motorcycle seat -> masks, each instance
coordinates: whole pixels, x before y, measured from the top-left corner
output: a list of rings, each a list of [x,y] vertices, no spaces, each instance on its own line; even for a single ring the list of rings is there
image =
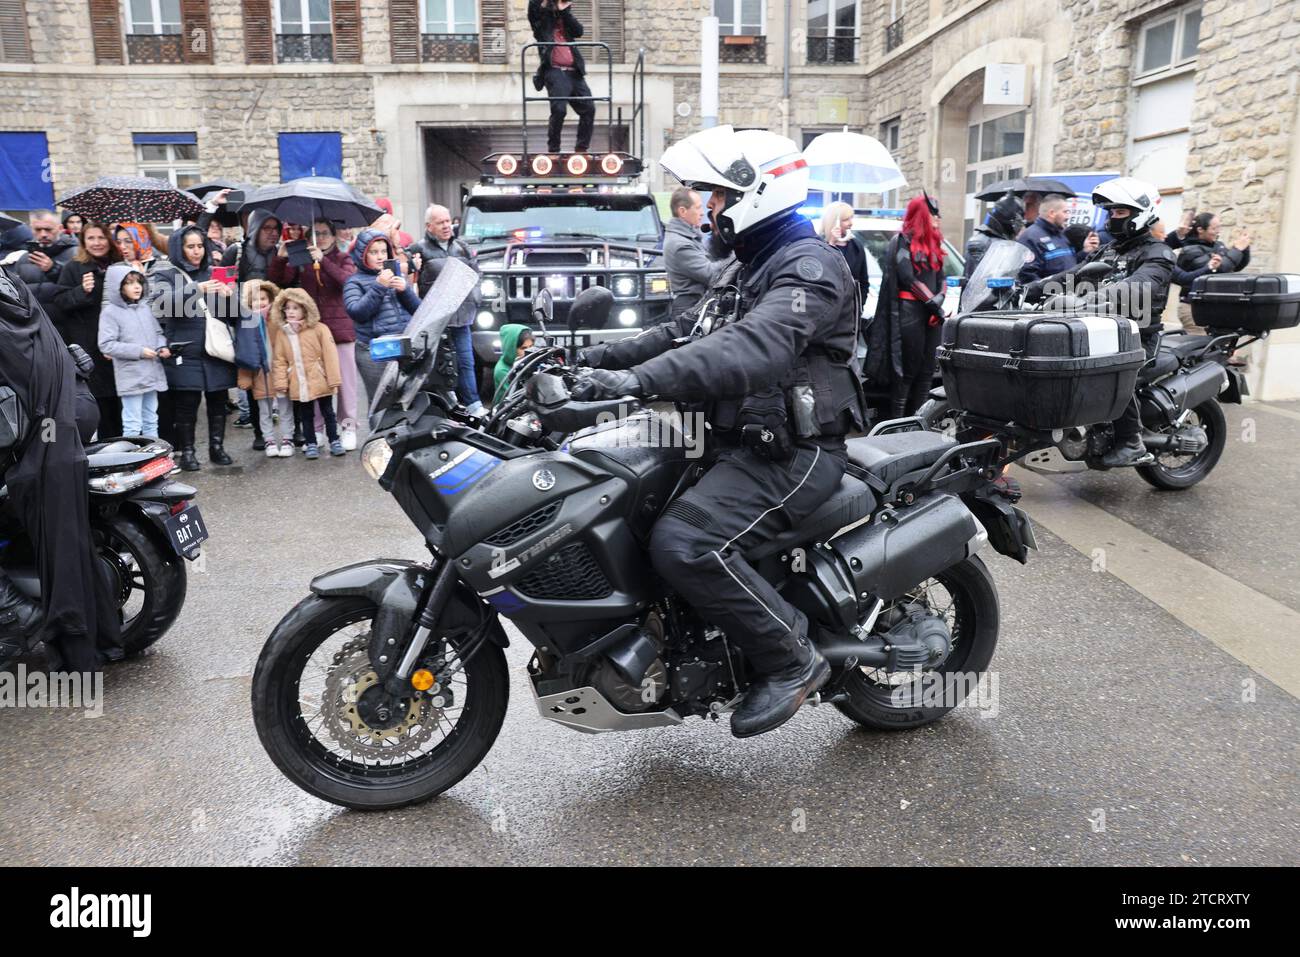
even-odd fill
[[[850,439],[847,441],[848,457],[851,462],[872,474],[887,486],[893,485],[898,479],[911,472],[927,468],[935,463],[945,451],[954,445],[955,441],[940,433],[931,431],[913,431]]]
[[[1176,334],[1162,337],[1159,349],[1160,353],[1168,353],[1180,359],[1184,359],[1194,355],[1205,349],[1211,340],[1207,337],[1198,335]]]
[[[1179,357],[1171,350],[1166,350],[1162,348],[1153,359],[1140,369],[1138,379],[1139,383],[1145,384],[1157,380],[1175,372],[1179,367]]]
[[[838,489],[810,515],[794,528],[744,552],[745,558],[754,561],[797,547],[825,540],[837,530],[869,516],[876,508],[877,500],[870,488],[863,482],[847,474],[842,477]]]

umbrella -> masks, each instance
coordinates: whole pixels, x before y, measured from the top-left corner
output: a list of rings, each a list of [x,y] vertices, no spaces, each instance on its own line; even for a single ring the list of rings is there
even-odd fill
[[[196,219],[203,211],[203,204],[193,196],[177,188],[167,181],[150,177],[111,176],[98,179],[93,184],[73,191],[57,200],[57,205],[96,222],[142,222],[151,223],[168,222],[179,219]]]
[[[316,219],[327,219],[341,226],[364,228],[385,213],[374,201],[337,178],[312,176],[296,179],[286,183],[262,187],[246,196],[240,212],[249,212],[256,209],[264,210],[285,222],[309,225]]]
[[[1058,180],[1045,177],[1036,177],[1032,176],[1005,180],[993,183],[976,193],[975,198],[981,201],[995,201],[1006,193],[1011,192],[1021,196],[1030,192],[1042,194],[1054,193],[1069,197],[1076,196],[1075,189]]]
[[[810,169],[810,188],[838,192],[858,192],[881,193],[906,186],[907,182],[895,161],[881,142],[870,136],[846,130],[824,133],[812,140],[802,153]]]
[[[187,191],[201,199],[212,193],[225,189],[243,191],[245,199],[259,188],[254,184],[221,179],[198,184]],[[223,226],[232,227],[241,226],[240,216],[243,208],[242,203],[233,203],[229,202],[219,205],[213,217]]]

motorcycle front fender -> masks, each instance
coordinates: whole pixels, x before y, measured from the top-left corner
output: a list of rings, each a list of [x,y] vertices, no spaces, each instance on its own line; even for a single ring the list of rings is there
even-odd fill
[[[428,565],[403,559],[377,559],[342,567],[319,575],[310,582],[310,591],[319,596],[362,596],[373,602],[378,608],[373,624],[370,644],[373,662],[387,649],[404,649],[414,628],[422,596],[429,585],[433,572]],[[439,622],[440,628],[450,631],[477,628],[491,612],[468,586],[461,582],[455,586]],[[498,622],[487,631],[488,638],[502,648],[508,647],[508,638]],[[388,654],[391,664],[395,655]]]

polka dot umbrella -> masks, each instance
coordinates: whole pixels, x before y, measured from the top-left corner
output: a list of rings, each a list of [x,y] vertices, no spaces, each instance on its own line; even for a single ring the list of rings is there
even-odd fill
[[[179,219],[196,219],[203,211],[203,204],[192,195],[176,188],[169,181],[149,177],[111,176],[100,178],[90,185],[70,192],[57,200],[57,205],[65,210],[102,223],[127,222],[164,223]]]

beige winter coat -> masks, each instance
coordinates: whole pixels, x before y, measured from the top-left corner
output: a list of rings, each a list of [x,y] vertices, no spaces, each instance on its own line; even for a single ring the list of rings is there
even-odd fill
[[[293,401],[304,402],[330,396],[342,385],[337,351],[332,334],[321,321],[316,304],[302,289],[290,288],[282,291],[272,304],[270,324],[273,328],[273,385],[276,395],[286,395]],[[306,318],[298,333],[294,333],[285,318],[284,305],[291,300],[300,304],[306,313]]]

